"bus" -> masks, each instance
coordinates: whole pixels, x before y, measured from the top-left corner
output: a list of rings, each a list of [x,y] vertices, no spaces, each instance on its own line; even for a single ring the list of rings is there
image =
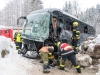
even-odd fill
[[[79,24],[78,29],[79,27],[80,35],[80,40],[79,44],[80,43],[86,39],[87,37],[91,36],[95,36],[95,28],[92,26],[88,24],[83,22],[77,18],[67,13],[62,10],[61,10],[54,8],[51,8],[47,9],[42,9],[31,12],[26,16],[22,16],[18,18],[17,22],[18,24],[20,19],[25,19],[25,23],[24,21],[22,31],[23,44],[26,44],[27,45],[29,49],[27,50],[32,50],[32,51],[36,50],[37,51],[43,46],[46,44],[47,45],[53,45],[59,40],[63,39],[67,39],[70,44],[71,44],[71,42],[73,22],[77,21]]]

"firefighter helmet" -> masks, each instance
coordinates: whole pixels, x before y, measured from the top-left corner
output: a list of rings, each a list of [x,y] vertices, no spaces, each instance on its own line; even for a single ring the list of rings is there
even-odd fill
[[[58,20],[55,18],[53,18],[53,20]]]
[[[78,26],[78,22],[73,22],[73,26],[76,27]]]
[[[61,42],[57,42],[57,47],[60,47],[58,46],[62,43]]]
[[[55,47],[51,46],[51,49],[54,50],[54,48]]]

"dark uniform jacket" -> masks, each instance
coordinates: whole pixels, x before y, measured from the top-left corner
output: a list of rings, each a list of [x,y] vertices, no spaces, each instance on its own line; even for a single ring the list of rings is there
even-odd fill
[[[69,54],[74,52],[74,50],[71,45],[70,45],[66,43],[61,43],[59,47],[58,48],[58,55],[62,55],[61,56]]]

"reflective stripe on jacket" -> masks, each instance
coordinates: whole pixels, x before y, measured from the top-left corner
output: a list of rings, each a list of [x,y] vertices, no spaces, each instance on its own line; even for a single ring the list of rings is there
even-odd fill
[[[62,43],[60,46],[60,51],[58,52],[62,52],[59,54],[64,55],[69,54],[74,52],[74,48],[73,50],[72,46],[70,46],[70,45],[66,43]]]
[[[62,43],[61,45],[61,49],[66,50],[73,50],[73,49],[70,45],[66,43]]]
[[[76,28],[73,29],[72,39],[80,39],[80,31]]]

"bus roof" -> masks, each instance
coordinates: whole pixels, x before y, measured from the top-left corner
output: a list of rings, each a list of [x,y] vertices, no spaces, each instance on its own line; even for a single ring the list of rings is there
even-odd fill
[[[64,16],[65,15],[69,16],[69,17],[74,19],[78,21],[87,25],[92,26],[80,20],[74,16],[69,14],[69,13],[66,12],[62,10],[55,8],[44,8],[46,9],[42,9],[31,12],[30,14],[38,13],[45,12],[50,12],[51,13],[55,11],[61,12]]]
[[[31,13],[35,13],[48,12],[52,12],[57,11],[62,13],[63,14],[67,15],[76,19],[79,19],[77,18],[74,16],[73,16],[66,12],[62,10],[55,8],[44,8],[46,9],[42,9],[34,11]]]

